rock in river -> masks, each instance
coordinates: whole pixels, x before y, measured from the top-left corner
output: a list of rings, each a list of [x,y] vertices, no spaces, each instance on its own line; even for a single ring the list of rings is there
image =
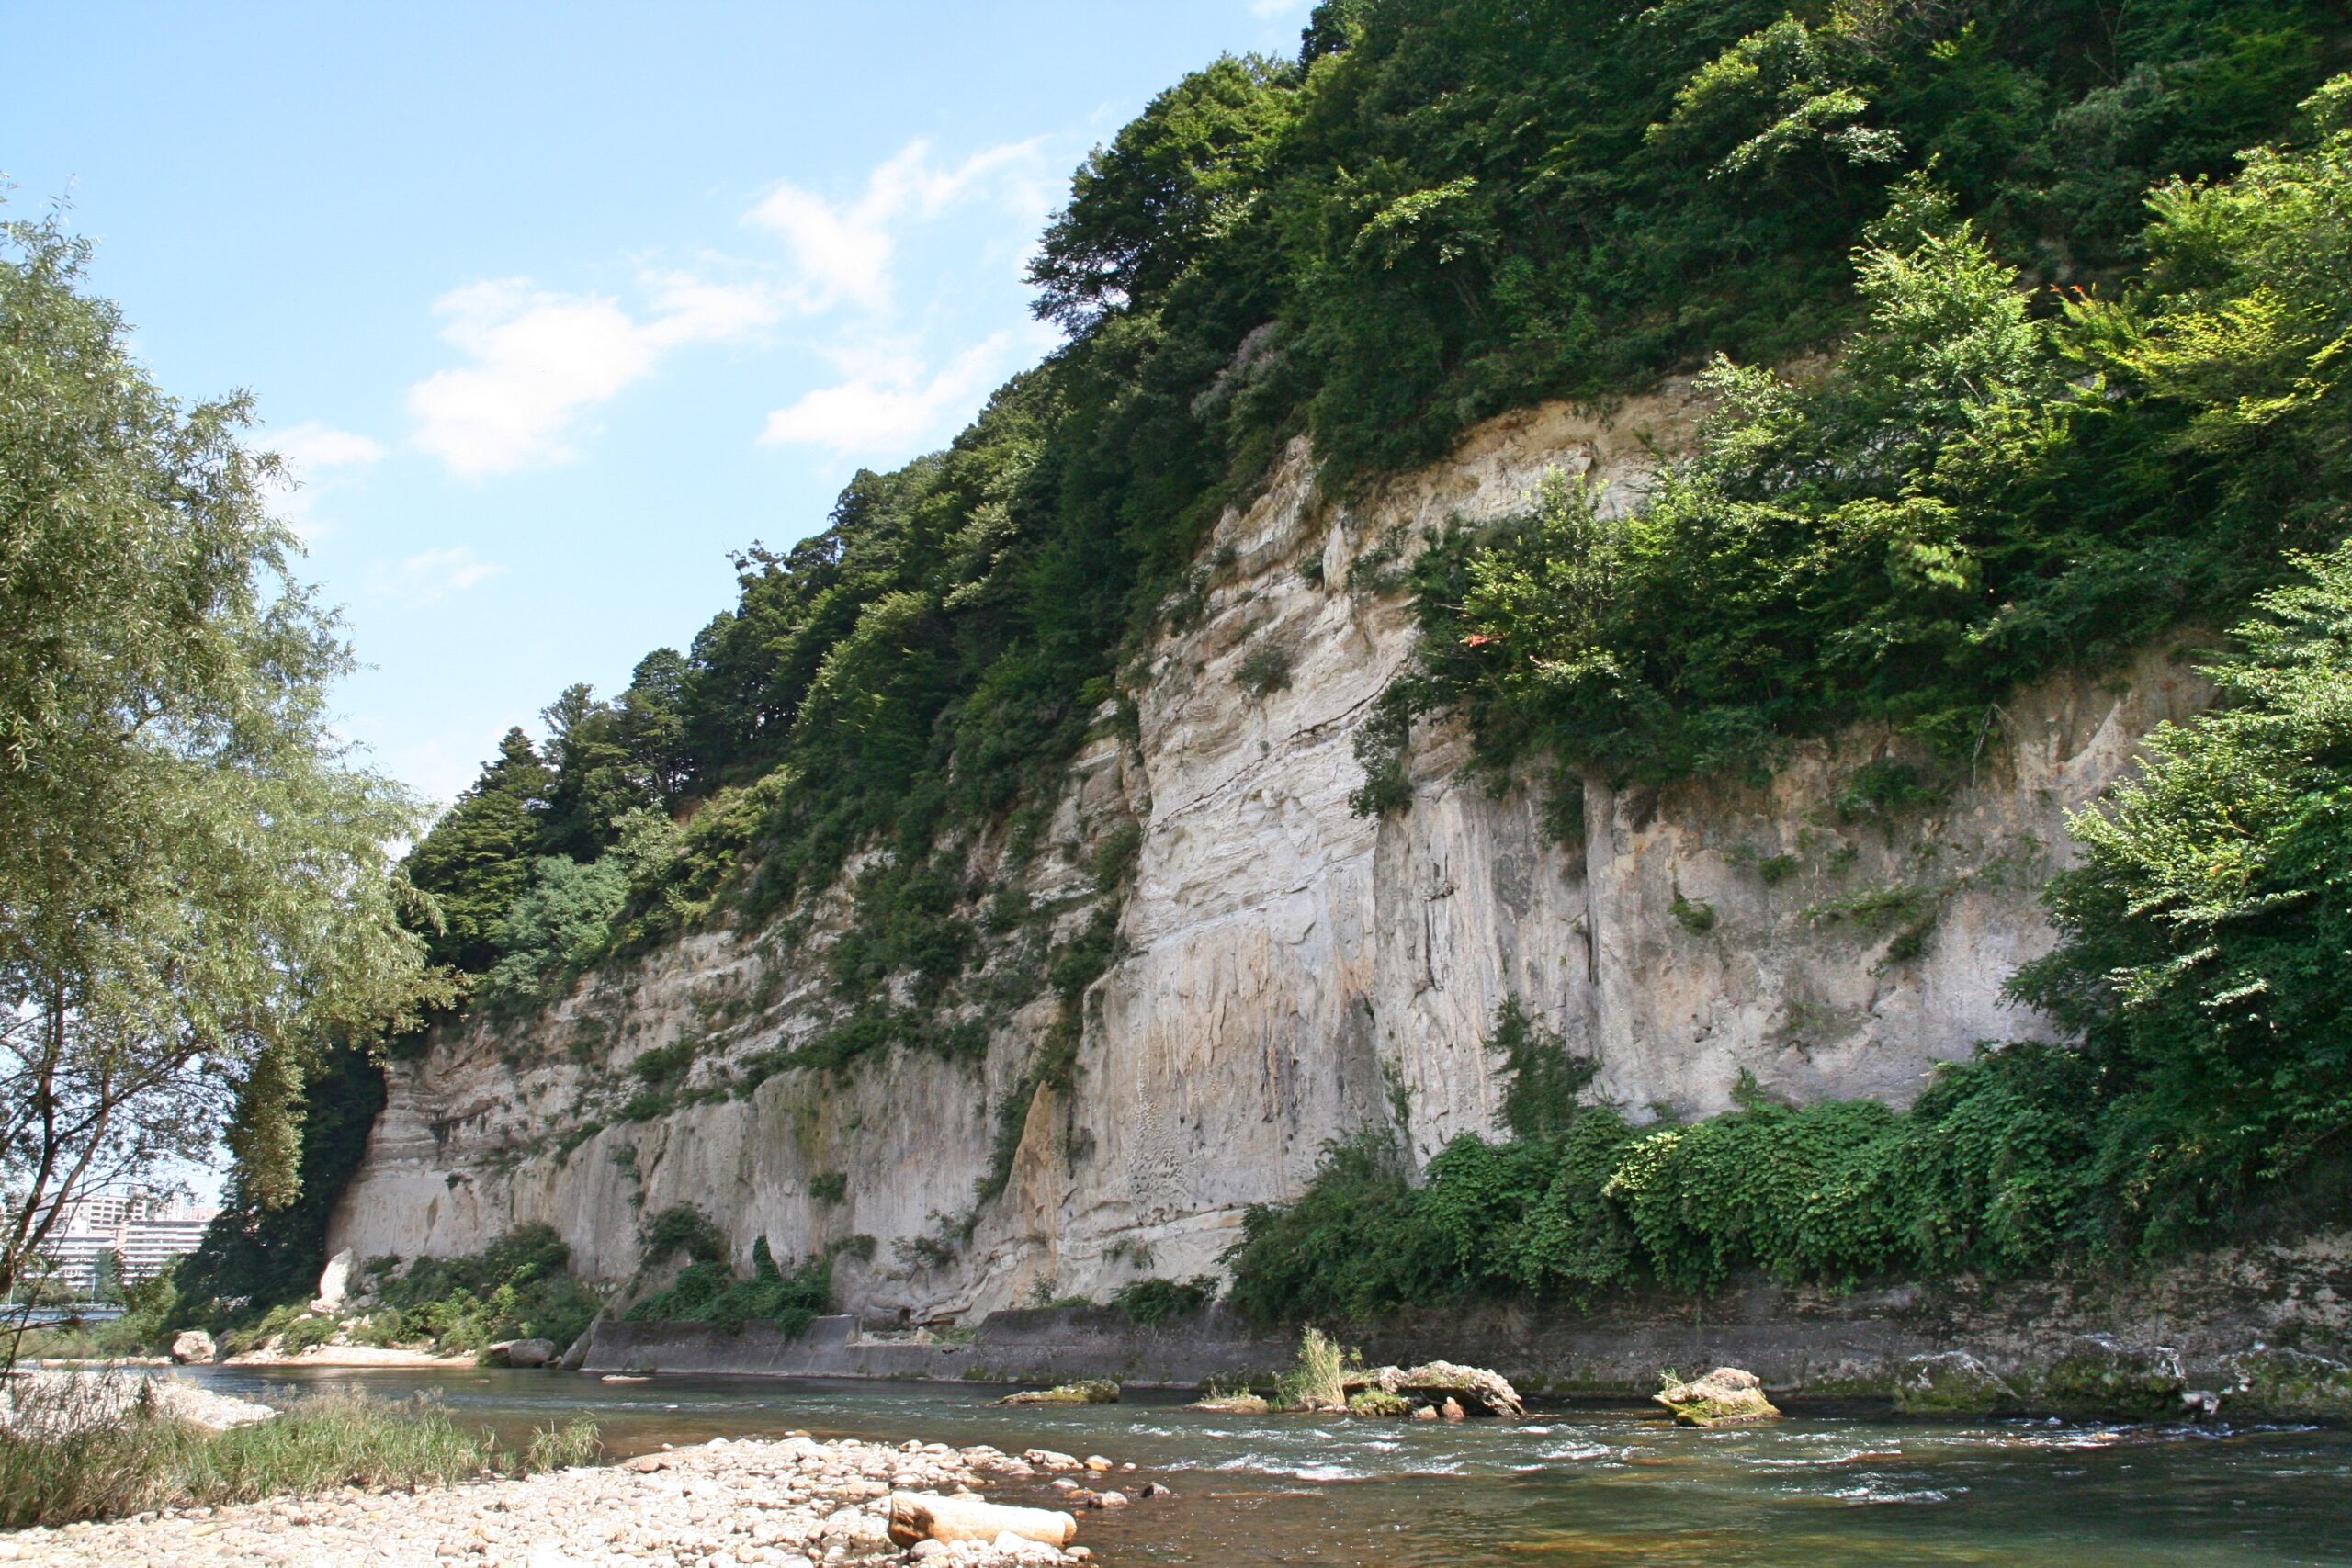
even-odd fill
[[[1074,1405],[1117,1403],[1120,1396],[1119,1383],[1107,1380],[1082,1380],[1043,1390],[1023,1391],[992,1402],[1001,1405]]]
[[[2186,1382],[2178,1352],[2170,1347],[2125,1342],[2105,1333],[2075,1337],[2067,1352],[2041,1371],[2038,1403],[2056,1410],[2086,1416],[2151,1417],[2177,1412]]]
[[[1666,1387],[1654,1396],[1655,1401],[1671,1410],[1678,1425],[1711,1428],[1778,1419],[1781,1413],[1766,1399],[1759,1380],[1752,1373],[1737,1368],[1719,1367],[1703,1377],[1685,1382],[1668,1379]]]
[[[1956,1350],[1914,1357],[1905,1362],[1896,1381],[1894,1400],[1896,1410],[1906,1415],[1937,1416],[1976,1416],[1998,1414],[2020,1408],[2021,1403],[2015,1390],[1974,1356],[1965,1351]]]
[[[1345,1379],[1346,1390],[1373,1389],[1440,1407],[1452,1399],[1464,1413],[1513,1417],[1524,1415],[1524,1405],[1510,1382],[1492,1371],[1434,1360],[1408,1369],[1386,1366]]]
[[[2270,1418],[2299,1421],[2352,1422],[2352,1366],[2317,1354],[2257,1345],[2225,1362],[2233,1380],[2222,1394],[2223,1399],[2244,1405],[2248,1412]]]

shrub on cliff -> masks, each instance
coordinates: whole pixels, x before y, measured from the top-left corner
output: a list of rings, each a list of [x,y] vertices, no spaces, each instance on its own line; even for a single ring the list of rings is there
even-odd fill
[[[369,1319],[370,1336],[390,1344],[426,1340],[443,1353],[478,1352],[495,1340],[540,1337],[564,1348],[584,1331],[601,1305],[594,1292],[569,1271],[569,1247],[546,1224],[519,1225],[481,1254],[469,1257],[416,1258],[404,1268],[371,1266],[368,1285],[382,1304]]]
[[[1414,569],[1423,626],[1420,674],[1396,701],[1464,710],[1491,766],[1534,752],[1623,784],[1725,770],[1769,774],[1786,737],[1875,718],[1957,758],[1986,745],[2007,692],[2064,664],[2109,660],[2188,615],[2235,612],[2285,573],[2291,551],[2329,547],[2352,525],[2352,387],[2341,364],[2352,314],[2352,260],[2340,215],[2352,194],[2352,78],[2337,78],[2307,103],[2295,144],[2255,151],[2233,180],[2163,186],[2151,196],[2144,279],[2118,296],[2077,291],[2044,311],[1984,228],[1956,217],[1949,193],[1923,179],[1902,183],[1854,255],[1862,321],[1828,365],[1794,377],[1720,358],[1702,382],[1720,399],[1693,455],[1668,466],[1644,503],[1624,517],[1601,517],[1586,491],[1555,476],[1525,517],[1444,538]]]
[[[753,1322],[774,1323],[789,1337],[797,1337],[816,1317],[831,1311],[831,1253],[798,1262],[788,1273],[777,1265],[763,1236],[753,1243],[751,1276],[741,1280],[722,1258],[711,1258],[690,1262],[668,1288],[646,1296],[630,1307],[626,1316],[635,1322],[708,1322],[731,1331]]]
[[[2155,479],[2105,506],[2097,487],[2132,473],[2113,437],[2073,445],[2063,474],[2042,460],[2079,364],[2002,256],[2030,264],[2043,281],[2110,284],[2146,255],[2140,193],[2169,179],[2225,175],[2238,150],[2279,133],[2352,40],[2340,8],[2323,0],[2155,0],[2098,27],[2027,0],[1935,8],[1742,3],[1665,12],[1566,0],[1502,9],[1457,0],[1392,0],[1322,12],[1297,62],[1227,58],[1185,77],[1085,161],[1034,263],[1039,311],[1073,333],[1060,354],[1007,384],[947,450],[847,485],[824,531],[785,550],[745,549],[736,600],[681,653],[659,650],[608,703],[574,687],[549,708],[547,760],[516,738],[412,858],[413,874],[445,900],[468,969],[499,961],[492,936],[549,855],[585,864],[615,846],[629,812],[716,804],[629,872],[624,906],[532,982],[734,905],[756,919],[832,876],[859,847],[887,848],[892,871],[861,889],[856,992],[905,970],[939,1012],[973,954],[953,907],[899,919],[910,887],[964,874],[942,843],[1046,795],[1146,637],[1199,597],[1191,558],[1224,504],[1247,497],[1293,434],[1308,432],[1334,490],[1440,454],[1474,421],[1549,396],[1617,396],[1721,352],[1765,365],[1825,346],[1868,317],[1847,358],[1866,370],[1815,392],[1726,369],[1721,383],[1745,419],[1672,499],[1685,537],[1653,580],[1639,638],[1612,623],[1597,646],[1635,655],[1614,677],[1544,642],[1592,640],[1556,613],[1491,649],[1546,690],[1519,724],[1638,768],[1747,763],[1773,729],[1867,710],[1965,732],[2005,680],[2105,648],[2260,579],[2278,540],[2244,552],[2245,510],[2198,526]],[[1980,516],[2008,479],[2049,491],[2026,525]],[[1929,167],[1950,209],[1925,225],[1908,176]],[[1385,770],[1366,802],[1397,801],[1402,775]],[[1876,223],[1858,288],[1851,250]]]
[[[2352,1122],[2352,547],[2303,562],[2309,580],[2264,597],[2263,617],[2239,629],[2244,651],[2212,667],[2225,700],[2195,724],[2162,727],[2149,738],[2143,773],[2115,788],[2105,807],[2074,819],[2085,861],[2053,881],[2048,900],[2064,939],[2053,953],[2023,968],[2011,988],[2080,1034],[2084,1070],[2105,1101],[2096,1133],[2097,1191],[2114,1223],[2160,1242],[2197,1233],[2267,1186],[2295,1178],[2321,1159],[2345,1159]]]
[[[2352,545],[2298,562],[2304,580],[2261,597],[2233,651],[2210,667],[2227,700],[2198,721],[2152,734],[2142,773],[2072,819],[2085,859],[2050,887],[2059,946],[2020,972],[2011,988],[2069,1031],[2068,1044],[2016,1043],[1943,1068],[1908,1111],[1863,1100],[1773,1106],[1750,1092],[1740,1109],[1694,1123],[1638,1131],[1603,1106],[1554,1111],[1510,1145],[1455,1139],[1411,1185],[1385,1136],[1335,1145],[1296,1203],[1250,1209],[1232,1262],[1235,1301],[1264,1317],[1364,1314],[1399,1306],[1525,1294],[1587,1303],[1601,1291],[1653,1282],[1686,1292],[1718,1289],[1741,1269],[1832,1285],[1963,1271],[2012,1276],[2067,1258],[2143,1258],[2212,1235],[2298,1181],[2344,1161],[2352,1118]],[[1498,1018],[1498,1037],[1515,1066],[1538,1072],[1546,1046],[1511,1007]]]
[[[1706,1292],[1751,1268],[1789,1281],[1851,1285],[1869,1279],[1975,1269],[2003,1275],[2045,1266],[2070,1249],[2102,1246],[2082,1101],[2091,1074],[2073,1053],[2042,1045],[2020,1045],[1944,1069],[1909,1112],[1869,1101],[1828,1101],[1793,1109],[1760,1101],[1691,1124],[1637,1129],[1609,1107],[1581,1107],[1555,1133],[1498,1144],[1466,1134],[1442,1148],[1413,1184],[1384,1138],[1336,1143],[1299,1201],[1247,1210],[1241,1240],[1229,1254],[1233,1301],[1262,1320],[1362,1316],[1399,1308],[1527,1297],[1588,1309],[1611,1295],[1647,1286]]]
[[[1214,1275],[1203,1275],[1181,1281],[1153,1277],[1131,1281],[1113,1292],[1106,1304],[1140,1326],[1154,1326],[1184,1319],[1201,1312],[1216,1299],[1218,1282]]]

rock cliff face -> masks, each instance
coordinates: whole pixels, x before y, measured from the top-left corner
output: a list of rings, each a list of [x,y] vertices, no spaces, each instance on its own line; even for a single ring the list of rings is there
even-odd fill
[[[1902,755],[1886,734],[1860,731],[1800,746],[1767,788],[1709,783],[1634,793],[1585,784],[1581,842],[1557,841],[1538,791],[1478,777],[1455,727],[1419,726],[1409,751],[1413,802],[1376,821],[1351,814],[1356,735],[1412,652],[1413,623],[1390,572],[1428,527],[1511,513],[1552,467],[1601,484],[1605,509],[1637,496],[1654,448],[1685,439],[1693,408],[1676,389],[1598,417],[1552,404],[1486,425],[1452,459],[1345,505],[1321,496],[1305,447],[1293,449],[1257,501],[1222,519],[1197,573],[1198,606],[1156,641],[1129,725],[1106,721],[1074,761],[1026,880],[1040,908],[1082,905],[1101,844],[1141,829],[1113,965],[1086,993],[1069,1089],[1016,1093],[1057,1004],[1033,999],[995,1027],[984,1060],[891,1050],[832,1073],[799,1068],[746,1079],[734,1067],[808,1038],[827,1023],[824,949],[849,919],[844,893],[811,899],[761,932],[697,933],[581,985],[528,1019],[473,1018],[393,1069],[391,1096],[329,1242],[365,1257],[475,1251],[515,1223],[553,1224],[590,1276],[617,1282],[637,1267],[639,1216],[686,1201],[718,1220],[741,1257],[763,1235],[779,1258],[851,1241],[835,1276],[850,1307],[933,1318],[1213,1269],[1247,1204],[1295,1193],[1329,1139],[1387,1118],[1424,1156],[1459,1133],[1494,1129],[1503,1087],[1483,1041],[1498,1006],[1511,996],[1600,1066],[1592,1092],[1641,1115],[1723,1110],[1745,1077],[1772,1094],[1909,1099],[1934,1064],[2043,1027],[1999,998],[2006,976],[2049,943],[2037,888],[2069,852],[2063,819],[2130,765],[2140,735],[2201,705],[2208,688],[2174,653],[2050,683],[1996,711],[1969,776],[1932,800],[1875,805],[1866,782]],[[649,1053],[689,1044],[695,1065],[655,1114],[591,1115]],[[1001,1197],[974,1206],[974,1185],[1001,1165],[1000,1110],[1018,1137]],[[1001,832],[971,850],[978,878],[1007,863]]]

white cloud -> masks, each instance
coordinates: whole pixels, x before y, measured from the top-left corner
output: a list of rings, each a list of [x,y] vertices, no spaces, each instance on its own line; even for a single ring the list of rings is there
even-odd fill
[[[503,565],[480,559],[469,545],[422,551],[389,568],[379,566],[375,575],[378,590],[413,607],[421,608],[443,602],[505,571]]]
[[[480,475],[562,460],[572,455],[566,437],[575,418],[650,372],[662,353],[689,343],[733,338],[775,320],[779,306],[771,292],[757,285],[715,284],[682,273],[650,276],[654,312],[640,321],[610,297],[547,292],[523,277],[487,281],[451,290],[435,302],[445,339],[466,353],[473,363],[436,373],[411,388],[408,402],[418,422],[415,442],[460,474]]]
[[[716,280],[694,272],[648,272],[639,299],[545,289],[526,276],[481,281],[447,291],[434,303],[442,336],[464,359],[413,384],[407,393],[415,445],[463,477],[500,473],[570,459],[582,417],[652,373],[666,354],[685,344],[741,339],[793,313],[814,315],[848,308],[895,328],[900,318],[893,299],[892,264],[905,229],[967,202],[991,202],[1018,218],[1025,234],[1050,207],[1057,188],[1044,167],[1045,138],[989,147],[954,163],[941,158],[927,141],[914,140],[872,170],[855,197],[837,204],[793,184],[779,184],[744,216],[744,222],[782,238],[789,263],[748,270],[751,281]],[[817,444],[839,452],[879,450],[938,430],[943,413],[967,408],[1009,340],[1001,336],[966,353],[935,373],[901,353],[845,367],[842,384],[811,391],[769,417],[764,440]]]
[[[1253,15],[1262,18],[1275,18],[1307,8],[1308,0],[1253,0],[1250,8]]]
[[[386,454],[383,445],[367,436],[330,427],[318,421],[305,421],[277,434],[266,444],[301,476],[330,468],[362,466],[379,460]]]
[[[824,447],[836,457],[908,451],[958,423],[992,384],[998,369],[1016,340],[1012,333],[999,333],[963,353],[935,373],[928,374],[922,362],[897,345],[880,344],[832,355],[851,375],[839,384],[812,390],[769,414],[760,440],[765,445],[811,445]]]
[[[316,515],[313,507],[323,488],[332,488],[336,470],[362,468],[385,456],[383,445],[367,436],[332,427],[317,421],[306,421],[288,427],[260,444],[284,459],[288,483],[275,510],[305,544],[312,544],[334,532],[334,525]]]
[[[653,305],[658,314],[644,330],[659,346],[666,347],[689,342],[734,338],[774,322],[781,312],[775,291],[761,284],[718,284],[683,271],[649,276],[647,281],[654,288]]]
[[[933,219],[959,200],[991,194],[1029,219],[1044,213],[1051,197],[1038,164],[1044,138],[988,148],[950,167],[936,161],[929,141],[918,138],[875,169],[858,198],[837,205],[800,186],[782,183],[746,215],[746,221],[782,236],[801,275],[797,302],[812,314],[845,301],[870,310],[886,311],[891,304],[890,266],[898,242],[894,230],[909,221]]]

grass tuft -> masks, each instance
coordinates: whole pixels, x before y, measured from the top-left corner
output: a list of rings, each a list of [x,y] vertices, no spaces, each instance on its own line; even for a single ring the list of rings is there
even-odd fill
[[[1305,1328],[1296,1361],[1277,1381],[1276,1404],[1282,1408],[1295,1410],[1338,1410],[1345,1407],[1344,1378],[1350,1359],[1338,1343],[1316,1326]]]
[[[527,1473],[587,1461],[597,1451],[596,1428],[586,1419],[541,1432],[522,1454],[501,1453],[490,1434],[468,1435],[429,1399],[396,1403],[339,1391],[301,1399],[270,1420],[215,1433],[135,1401],[119,1420],[22,1420],[0,1436],[0,1527],[17,1529],[117,1517],[161,1508],[219,1506],[350,1486],[376,1489],[444,1484],[492,1473]],[[84,1387],[47,1396],[61,1403],[89,1400]]]

